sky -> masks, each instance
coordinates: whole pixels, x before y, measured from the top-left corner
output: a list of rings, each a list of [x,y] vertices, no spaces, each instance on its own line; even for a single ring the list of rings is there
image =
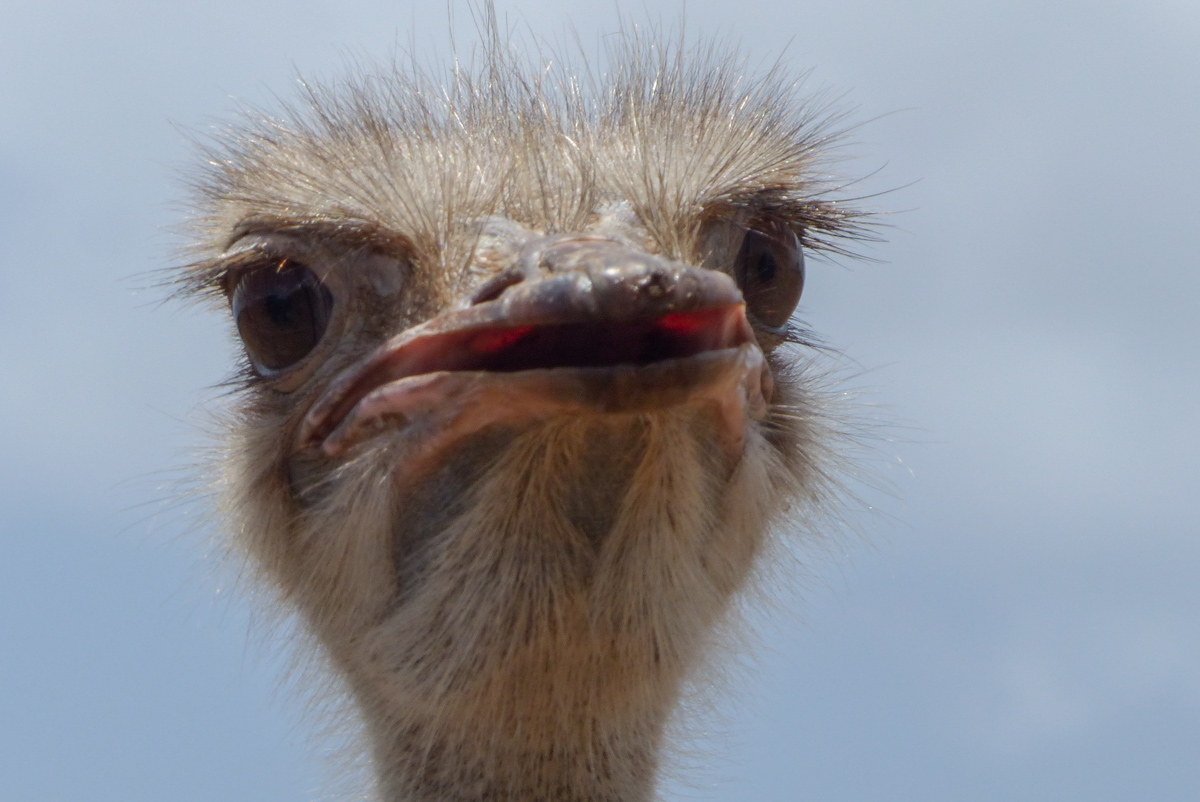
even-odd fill
[[[888,226],[862,260],[812,261],[800,316],[838,350],[877,432],[851,534],[810,562],[806,580],[778,590],[775,610],[751,615],[757,634],[719,712],[680,746],[688,764],[663,781],[665,800],[1194,800],[1200,791],[1200,546],[1196,531],[1200,441],[1200,147],[1200,7],[1191,0],[1024,2],[700,2],[627,5],[499,2],[499,13],[525,36],[569,43],[572,24],[588,48],[626,21],[730,37],[756,66],[781,58],[812,89],[840,97],[856,123],[841,167]],[[214,532],[200,503],[178,500],[206,443],[205,420],[235,348],[220,317],[166,302],[153,273],[173,263],[187,170],[198,158],[188,138],[230,117],[241,104],[295,97],[297,75],[328,79],[411,46],[430,65],[449,61],[447,5],[392,2],[13,2],[0,4],[0,778],[6,800],[302,802],[327,797],[328,771],[281,676],[287,657],[253,625],[254,602],[214,567]],[[460,49],[474,38],[467,6],[450,4]]]

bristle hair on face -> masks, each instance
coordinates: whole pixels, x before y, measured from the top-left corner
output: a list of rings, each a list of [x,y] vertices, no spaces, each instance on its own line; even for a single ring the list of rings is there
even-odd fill
[[[689,259],[696,227],[715,210],[770,207],[790,219],[808,249],[844,253],[849,241],[870,235],[862,213],[831,193],[839,186],[830,174],[832,150],[843,136],[845,114],[825,101],[800,98],[800,84],[788,81],[781,65],[752,78],[743,57],[711,40],[690,46],[632,27],[606,43],[605,71],[598,75],[562,56],[550,63],[523,58],[492,28],[472,58],[439,78],[415,64],[368,72],[330,84],[303,84],[303,102],[285,105],[275,115],[253,109],[204,149],[207,169],[191,180],[194,195],[190,250],[199,258],[176,278],[185,293],[213,291],[222,269],[214,260],[235,236],[257,227],[283,230],[321,224],[362,241],[391,238],[431,274],[446,277],[450,293],[471,257],[470,223],[496,213],[546,232],[577,230],[606,198],[628,202],[666,254]]]

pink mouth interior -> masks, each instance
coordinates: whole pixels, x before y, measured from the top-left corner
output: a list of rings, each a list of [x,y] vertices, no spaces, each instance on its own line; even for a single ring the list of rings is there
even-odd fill
[[[392,350],[362,374],[332,406],[312,432],[310,442],[323,440],[365,396],[379,387],[404,378],[442,371],[478,371],[499,373],[558,368],[596,368],[629,365],[639,366],[738,346],[747,341],[740,303],[688,312],[672,312],[653,319],[474,328],[417,337]]]
[[[449,364],[436,364],[444,360],[435,357],[420,373],[446,369],[504,372],[565,367],[604,367],[620,365],[642,365],[669,359],[681,358],[726,346],[722,323],[730,310],[718,308],[684,313],[672,313],[653,320],[597,323],[578,323],[543,326],[530,325],[470,331],[438,336],[425,345],[450,357]]]

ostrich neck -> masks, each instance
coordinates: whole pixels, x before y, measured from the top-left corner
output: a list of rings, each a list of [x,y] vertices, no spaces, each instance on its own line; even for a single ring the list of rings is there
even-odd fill
[[[707,411],[685,410],[665,419],[549,425],[469,443],[421,487],[399,499],[392,536],[397,586],[368,628],[329,627],[326,641],[350,682],[368,732],[380,786],[385,802],[640,802],[652,798],[665,725],[678,701],[681,687],[712,625],[746,575],[757,540],[722,520],[724,499],[740,480],[705,456],[714,450],[697,432],[709,431]]]
[[[552,743],[531,743],[540,739],[530,736],[530,728],[538,726],[538,721],[506,722],[500,726],[485,713],[461,721],[461,729],[453,735],[440,737],[430,734],[445,727],[444,716],[429,718],[406,711],[396,718],[375,722],[368,729],[383,802],[595,802],[646,802],[652,798],[657,772],[661,721],[614,727],[600,716],[576,719],[574,732],[557,731]]]

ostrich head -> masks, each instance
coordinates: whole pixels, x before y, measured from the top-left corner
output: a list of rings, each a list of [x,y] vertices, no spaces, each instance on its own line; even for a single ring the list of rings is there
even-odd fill
[[[220,469],[227,529],[261,574],[316,638],[362,714],[382,797],[389,800],[645,800],[653,793],[665,723],[773,530],[804,526],[826,498],[830,433],[802,327],[791,320],[804,284],[804,251],[833,249],[858,231],[857,214],[831,199],[821,163],[830,138],[819,117],[774,76],[748,81],[733,57],[661,47],[634,39],[613,55],[608,76],[586,84],[551,68],[528,68],[492,43],[477,69],[458,69],[442,81],[416,73],[385,73],[307,92],[303,106],[276,118],[253,118],[211,152],[195,213],[197,259],[180,274],[186,290],[228,307],[245,352]]]

